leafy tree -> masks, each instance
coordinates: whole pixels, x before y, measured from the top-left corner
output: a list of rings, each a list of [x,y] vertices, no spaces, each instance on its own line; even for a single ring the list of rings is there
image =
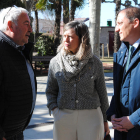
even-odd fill
[[[54,37],[52,36],[40,36],[37,40],[36,44],[35,45],[36,50],[37,48],[38,54],[39,56],[54,55],[54,53],[52,49],[52,42],[54,42]]]
[[[54,38],[55,38],[54,41],[55,39],[54,44],[53,51],[56,52],[56,49],[60,43],[60,27],[61,13],[61,0],[39,0],[36,5],[36,8],[40,10],[45,10],[47,9],[53,11],[51,10],[55,10],[55,23]]]

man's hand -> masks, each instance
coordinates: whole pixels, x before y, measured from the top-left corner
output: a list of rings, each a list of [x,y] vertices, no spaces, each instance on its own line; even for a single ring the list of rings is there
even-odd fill
[[[7,140],[4,138],[3,136],[3,140]]]
[[[56,107],[51,110],[53,111],[58,107]]]
[[[111,123],[115,117],[115,114],[111,116]]]
[[[133,128],[134,127],[132,123],[131,122],[130,123],[129,116],[123,116],[125,117],[117,118],[113,118],[114,124],[115,125],[114,128],[117,128],[119,129],[122,128],[117,126],[122,126],[123,129],[129,130]]]
[[[115,117],[115,115],[113,115],[111,116],[111,121],[113,126],[113,129],[116,129],[116,130],[121,131],[121,132],[124,131],[124,132],[128,132],[127,129],[123,128],[123,126],[121,125],[119,120],[115,120],[118,119],[118,118]],[[120,118],[119,119],[120,119]]]

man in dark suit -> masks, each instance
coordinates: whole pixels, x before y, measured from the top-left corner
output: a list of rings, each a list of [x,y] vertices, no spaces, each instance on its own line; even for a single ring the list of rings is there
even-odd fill
[[[23,133],[29,122],[31,118],[35,104],[36,96],[36,81],[34,73],[31,64],[31,60],[30,56],[32,48],[27,45],[24,46],[24,44],[28,43],[29,36],[32,31],[30,24],[30,20],[28,14],[26,10],[22,8],[13,6],[0,11],[0,18],[1,16],[0,25],[0,140],[24,140]]]
[[[114,129],[115,130],[114,135],[114,140],[136,140],[140,139],[140,9],[135,7],[130,7],[120,11],[117,17],[117,24],[115,30],[115,31],[119,33],[122,44],[118,52],[114,54],[114,94],[109,108],[107,112],[107,116],[109,121],[111,121]]]

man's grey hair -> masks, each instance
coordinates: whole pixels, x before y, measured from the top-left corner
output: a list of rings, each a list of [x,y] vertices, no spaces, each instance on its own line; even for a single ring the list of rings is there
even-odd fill
[[[1,16],[0,25],[0,30],[4,32],[5,31],[7,30],[8,21],[12,21],[13,22],[17,25],[18,17],[23,13],[29,14],[27,13],[29,12],[25,9],[20,7],[13,7],[15,6],[11,7],[5,8],[0,11],[0,18]]]

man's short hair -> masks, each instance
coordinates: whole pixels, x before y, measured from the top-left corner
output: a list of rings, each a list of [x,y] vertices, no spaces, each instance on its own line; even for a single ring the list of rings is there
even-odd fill
[[[126,13],[126,17],[131,21],[129,22],[134,22],[132,21],[136,18],[138,18],[140,22],[140,9],[140,8],[136,7],[129,7],[124,9],[120,11],[119,12],[119,13],[123,11],[127,12]]]
[[[4,32],[5,30],[6,32],[7,26],[8,21],[12,21],[13,22],[17,25],[17,21],[19,16],[23,13],[27,13],[28,15],[28,11],[26,9],[19,7],[13,7],[15,6],[11,7],[5,8],[0,11],[0,18],[1,16],[0,25],[0,30]]]

